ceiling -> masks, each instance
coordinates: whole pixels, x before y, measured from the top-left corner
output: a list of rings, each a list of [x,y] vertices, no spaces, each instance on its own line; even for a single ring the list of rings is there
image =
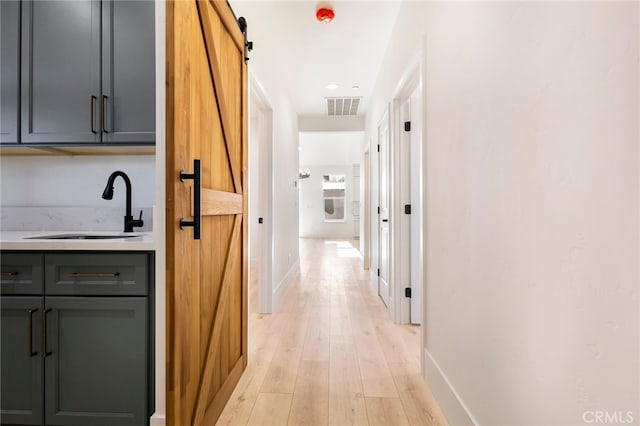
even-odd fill
[[[335,1],[331,2],[299,1],[261,1],[231,0],[231,4],[237,17],[244,16],[248,21],[248,39],[254,42],[254,49],[250,54],[249,66],[256,70],[258,78],[265,84],[277,82],[278,90],[286,90],[298,115],[327,115],[326,97],[361,97],[357,115],[365,114],[399,8],[401,1]],[[328,24],[318,22],[315,17],[316,8],[330,4],[336,15],[334,20]],[[338,88],[334,90],[326,89],[329,83],[338,84]],[[354,84],[360,89],[353,89]]]

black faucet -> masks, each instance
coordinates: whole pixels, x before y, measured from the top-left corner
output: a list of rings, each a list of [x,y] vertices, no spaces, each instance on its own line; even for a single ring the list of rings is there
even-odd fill
[[[133,232],[133,227],[143,227],[142,212],[141,210],[139,219],[133,219],[131,211],[131,183],[129,178],[123,171],[114,171],[109,177],[104,191],[101,197],[106,200],[111,200],[113,197],[113,186],[115,178],[119,176],[123,178],[126,186],[126,214],[124,217],[124,232]]]

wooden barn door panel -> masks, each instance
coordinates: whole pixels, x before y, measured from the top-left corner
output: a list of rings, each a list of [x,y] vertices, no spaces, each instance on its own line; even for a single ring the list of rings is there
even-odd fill
[[[247,225],[245,221],[247,201],[245,185],[247,150],[247,73],[244,58],[244,40],[230,8],[225,1],[190,0],[167,2],[167,269],[167,420],[170,425],[191,425],[214,424],[247,364]],[[200,168],[199,186],[195,177],[198,164]],[[195,227],[199,221],[199,240]]]

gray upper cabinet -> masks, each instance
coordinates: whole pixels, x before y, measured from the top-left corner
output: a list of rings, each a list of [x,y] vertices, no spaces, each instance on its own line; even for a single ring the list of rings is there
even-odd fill
[[[22,2],[21,142],[26,144],[53,145],[112,143],[131,144],[153,144],[155,140],[155,61],[154,2],[150,0],[141,1],[95,0],[40,1]]]
[[[20,2],[14,0],[0,1],[0,16],[1,20],[0,35],[0,53],[1,57],[0,66],[0,143],[17,143],[19,139],[19,85],[20,77],[19,73],[20,67],[19,59],[20,39]]]
[[[103,143],[155,143],[155,77],[154,1],[102,1],[103,24],[102,29],[102,89],[101,108],[104,108]]]
[[[22,5],[22,143],[47,143],[56,144],[79,143],[100,143],[100,133],[98,128],[100,85],[100,31],[101,11],[99,2],[91,1],[25,1]]]

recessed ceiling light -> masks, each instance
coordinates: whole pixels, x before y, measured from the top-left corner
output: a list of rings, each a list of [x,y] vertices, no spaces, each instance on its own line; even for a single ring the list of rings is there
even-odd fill
[[[331,90],[335,90],[339,87],[338,85],[334,83],[331,83],[327,85],[327,89]]]
[[[352,86],[352,89],[357,90],[360,88],[359,85],[356,84]]]

